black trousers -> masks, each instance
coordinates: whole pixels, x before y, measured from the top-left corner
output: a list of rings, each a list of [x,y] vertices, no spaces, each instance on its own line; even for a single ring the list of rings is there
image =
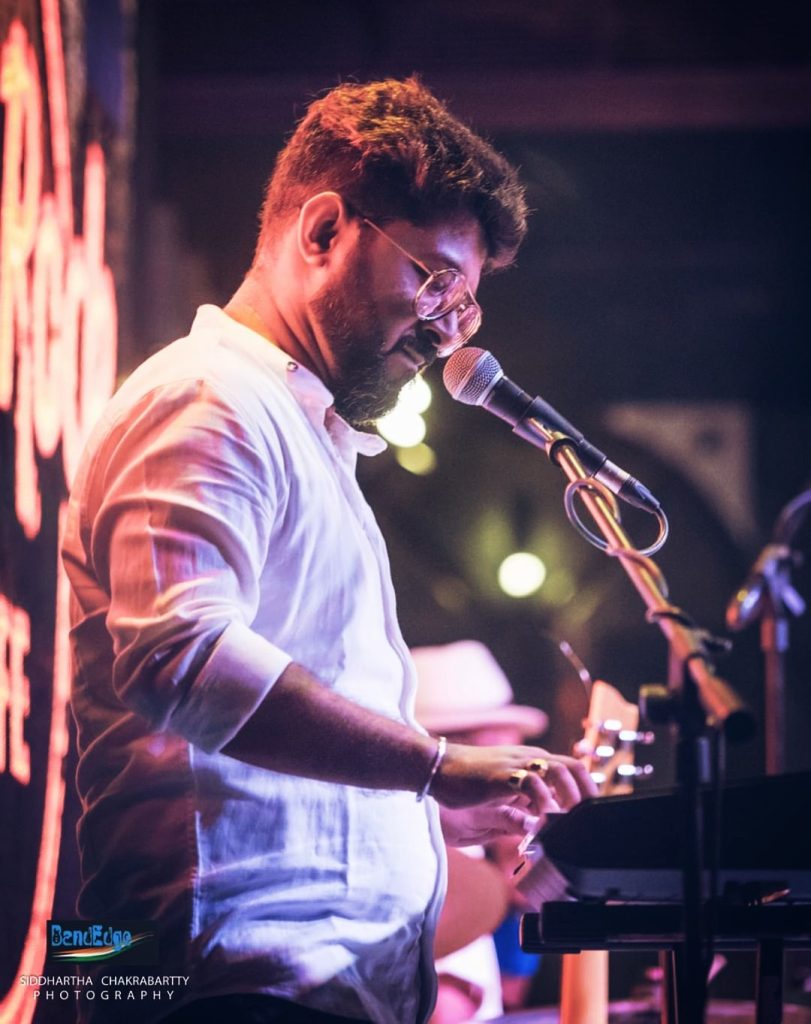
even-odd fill
[[[276,997],[257,994],[234,994],[203,999],[193,1002],[162,1019],[161,1024],[365,1024],[369,1023],[307,1008]]]

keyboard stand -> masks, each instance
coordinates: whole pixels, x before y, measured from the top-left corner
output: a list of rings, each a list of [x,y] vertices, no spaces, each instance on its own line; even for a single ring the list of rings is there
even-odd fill
[[[521,921],[520,936],[522,949],[534,953],[571,953],[589,949],[666,951],[671,954],[675,993],[674,1008],[663,1007],[663,1024],[699,1024],[694,1021],[680,1020],[678,1014],[679,992],[684,984],[682,908],[676,904],[645,904],[589,902],[547,902],[539,913],[524,914]],[[783,953],[786,948],[811,948],[811,903],[777,903],[759,906],[719,904],[715,916],[715,949],[757,949],[756,1024],[781,1024],[783,1015]]]

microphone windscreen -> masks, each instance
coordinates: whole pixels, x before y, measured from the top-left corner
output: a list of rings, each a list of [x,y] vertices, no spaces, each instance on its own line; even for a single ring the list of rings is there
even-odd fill
[[[478,405],[489,392],[495,379],[502,374],[501,367],[497,360],[489,351],[474,347],[465,347],[455,352],[448,358],[443,373],[443,381],[446,388],[453,398],[466,404]]]

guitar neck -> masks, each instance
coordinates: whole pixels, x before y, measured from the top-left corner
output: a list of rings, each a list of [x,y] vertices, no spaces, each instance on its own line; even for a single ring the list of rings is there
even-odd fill
[[[602,796],[631,790],[630,780],[633,776],[633,741],[629,738],[636,735],[639,719],[638,708],[625,700],[615,688],[602,681],[593,683],[584,737],[574,749],[588,768]],[[609,953],[601,950],[590,950],[575,954],[566,954],[562,957],[561,978],[560,1024],[607,1024],[609,1009]],[[626,766],[632,770],[624,775]]]

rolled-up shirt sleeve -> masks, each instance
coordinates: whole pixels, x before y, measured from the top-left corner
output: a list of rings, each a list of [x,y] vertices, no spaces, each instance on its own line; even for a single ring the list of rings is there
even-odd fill
[[[112,429],[94,471],[98,505],[88,517],[89,550],[96,577],[110,594],[106,626],[113,643],[113,688],[123,704],[145,718],[154,730],[172,730],[210,753],[221,749],[249,718],[291,659],[286,653],[250,628],[259,603],[259,578],[279,506],[281,458],[274,451],[274,438],[260,436],[234,402],[205,382],[189,380],[164,386],[144,396],[123,422]]]

